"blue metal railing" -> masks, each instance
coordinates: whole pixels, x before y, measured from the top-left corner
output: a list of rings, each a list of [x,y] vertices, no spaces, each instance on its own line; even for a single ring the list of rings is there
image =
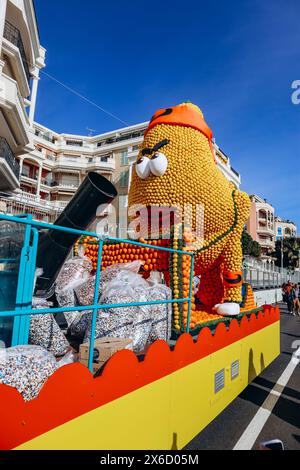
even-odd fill
[[[32,220],[32,216],[13,217],[11,216],[0,215],[0,219],[26,225],[23,248],[21,253],[18,284],[15,310],[5,311],[0,311],[0,317],[14,317],[13,345],[28,343],[28,338],[30,322],[30,315],[39,315],[53,313],[65,313],[77,311],[81,312],[85,311],[92,310],[92,319],[90,341],[88,366],[91,372],[93,369],[93,353],[94,349],[96,325],[98,310],[150,305],[181,303],[188,303],[188,311],[186,329],[187,334],[190,330],[190,322],[193,282],[194,260],[194,253],[186,251],[138,242],[134,240],[111,237],[106,237],[105,242],[111,242],[126,243],[147,248],[190,256],[191,260],[189,291],[189,297],[177,299],[125,303],[103,304],[98,304],[99,289],[101,278],[101,271],[102,253],[104,241],[97,233],[58,226]],[[79,236],[91,236],[98,240],[99,245],[96,270],[93,303],[92,305],[84,306],[64,307],[39,309],[32,309],[32,302],[36,261],[39,233],[40,229],[49,229],[76,234]]]

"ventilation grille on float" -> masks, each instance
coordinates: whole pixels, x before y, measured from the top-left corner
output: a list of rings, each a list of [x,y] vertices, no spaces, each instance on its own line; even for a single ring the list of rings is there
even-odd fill
[[[225,370],[223,369],[221,370],[215,374],[215,393],[217,393],[224,388],[225,384]]]
[[[235,360],[237,361],[232,362],[231,367],[231,378],[232,380],[239,376],[239,360]]]

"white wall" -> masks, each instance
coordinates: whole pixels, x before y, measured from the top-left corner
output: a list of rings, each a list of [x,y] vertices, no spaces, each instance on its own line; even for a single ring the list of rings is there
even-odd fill
[[[280,287],[275,289],[270,289],[254,291],[254,295],[255,301],[258,306],[261,306],[265,304],[273,304],[282,301],[282,296]]]

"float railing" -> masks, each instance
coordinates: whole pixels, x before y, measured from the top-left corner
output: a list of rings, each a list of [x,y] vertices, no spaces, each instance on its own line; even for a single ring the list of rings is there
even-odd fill
[[[186,251],[154,245],[139,242],[135,240],[112,237],[103,237],[96,233],[34,221],[31,216],[24,217],[23,215],[19,217],[14,216],[0,215],[0,221],[3,220],[14,223],[23,224],[27,227],[25,234],[23,247],[21,253],[19,275],[15,309],[7,311],[0,311],[0,317],[14,317],[14,324],[12,345],[23,344],[28,344],[28,339],[31,315],[55,314],[56,313],[81,312],[92,310],[92,317],[88,365],[91,372],[93,371],[93,353],[94,349],[96,325],[98,310],[139,306],[164,304],[183,303],[188,303],[188,311],[186,327],[186,332],[189,333],[190,329],[190,323],[193,282],[194,262],[194,253]],[[110,242],[125,243],[167,252],[190,256],[191,258],[189,289],[189,296],[186,298],[140,302],[105,304],[98,303],[101,274],[102,252],[104,242]],[[32,302],[34,287],[34,279],[36,267],[36,256],[40,229],[48,229],[57,230],[63,232],[76,234],[79,236],[90,236],[97,239],[99,246],[97,258],[93,304],[86,306],[62,307],[55,308],[35,309],[32,308]]]

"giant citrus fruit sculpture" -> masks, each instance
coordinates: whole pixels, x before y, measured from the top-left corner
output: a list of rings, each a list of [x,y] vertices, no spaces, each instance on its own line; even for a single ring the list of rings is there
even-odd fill
[[[240,313],[242,277],[241,267],[242,263],[241,233],[249,215],[250,201],[248,195],[236,189],[225,177],[216,165],[212,142],[212,133],[207,125],[199,108],[191,103],[184,103],[175,107],[159,110],[154,114],[146,131],[133,174],[129,195],[129,206],[146,206],[153,217],[153,209],[158,213],[161,208],[177,207],[181,216],[190,221],[190,234],[185,234],[187,248],[196,252],[195,267],[195,275],[202,275],[197,297],[204,306],[215,309],[219,315],[236,315]],[[202,236],[198,236],[198,218],[199,210],[203,212],[202,225]],[[175,239],[183,236],[179,234]]]

